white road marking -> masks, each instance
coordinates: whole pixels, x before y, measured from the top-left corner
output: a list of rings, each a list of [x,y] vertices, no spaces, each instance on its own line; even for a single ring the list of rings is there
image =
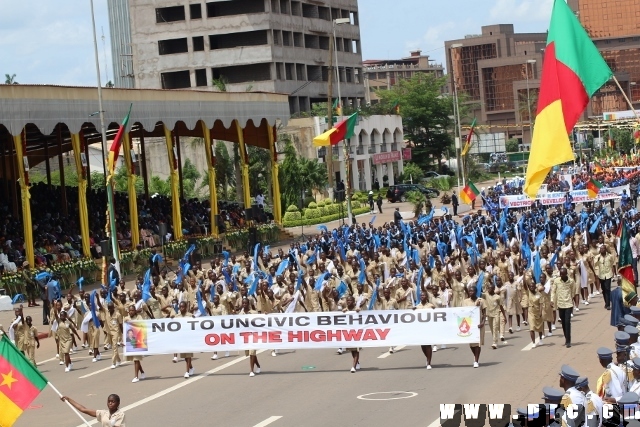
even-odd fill
[[[192,377],[173,386],[140,400],[120,409],[123,411],[127,411],[150,402],[156,399],[187,386],[193,383],[236,364],[248,359],[248,356],[243,356],[196,376]],[[98,420],[93,420],[88,422],[89,425],[96,425]],[[259,354],[268,350],[261,350],[256,353]],[[82,424],[76,427],[86,427],[86,424]]]
[[[110,371],[111,369],[111,365],[107,366],[109,367],[104,368],[86,375],[79,377],[79,379],[82,379],[90,377],[106,371]],[[124,366],[125,365],[130,363],[128,362],[122,362],[120,366]]]
[[[377,392],[365,394],[356,397],[360,400],[378,401],[382,401],[395,400],[406,399],[414,397],[419,394],[415,392],[397,391],[392,391],[390,392]],[[379,398],[369,397],[376,395],[385,395],[388,394],[394,395],[403,394],[404,396],[395,397]]]
[[[386,352],[381,355],[377,357],[380,359],[383,359],[388,357],[392,354],[390,352]],[[402,345],[400,346],[398,346],[394,347],[394,353],[405,348],[407,346]]]
[[[255,425],[254,427],[264,427],[282,418],[282,416],[271,416],[265,420]]]
[[[40,366],[48,362],[53,361],[58,361],[59,359],[58,357],[54,357],[40,362],[37,362],[37,366]],[[72,362],[75,362],[76,360],[80,360],[84,359],[93,358],[93,356],[76,357],[72,357],[74,356],[72,353],[71,358],[72,358]]]
[[[441,422],[440,418],[438,418],[430,424],[429,425],[428,427],[439,427],[441,426]]]
[[[528,351],[532,350],[533,346],[533,343],[531,342],[529,342],[527,346],[526,346],[520,351]]]

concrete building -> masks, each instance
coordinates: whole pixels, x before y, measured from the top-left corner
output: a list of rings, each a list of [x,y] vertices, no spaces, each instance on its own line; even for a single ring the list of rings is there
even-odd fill
[[[402,120],[400,115],[377,115],[360,119],[355,129],[355,136],[349,141],[350,175],[349,180],[351,188],[363,191],[372,189],[373,184],[377,178],[380,186],[397,184],[397,178],[404,170],[404,160],[411,160],[411,148],[405,148]],[[317,158],[325,164],[329,152],[332,156],[336,182],[345,179],[346,173],[343,145],[343,141],[330,149],[324,147],[319,149],[313,146],[313,138],[326,130],[326,119],[318,117],[291,119],[285,128],[281,129],[280,133],[285,134],[291,139],[300,155],[309,158]]]
[[[422,55],[420,50],[410,52],[410,56],[405,58],[388,60],[365,60],[363,63],[364,73],[365,95],[367,103],[376,104],[379,100],[375,90],[388,89],[396,85],[401,79],[409,79],[416,73],[433,73],[437,77],[442,77],[444,74],[444,68],[442,64],[434,64],[428,55]]]
[[[469,35],[462,39],[445,42],[450,91],[457,89],[458,93],[473,110],[471,115],[476,117],[479,125],[488,126],[487,133],[504,134],[505,139],[518,138],[523,142],[525,148],[529,147],[531,140],[529,121],[529,108],[534,114],[537,107],[536,102],[542,65],[543,51],[546,45],[547,33],[515,33],[513,25],[509,24],[482,26],[481,35]]]
[[[293,0],[240,0],[218,1],[192,0],[108,0],[115,81],[116,87],[177,89],[190,88],[201,90],[225,90],[231,92],[259,91],[289,94],[290,113],[310,110],[312,103],[326,102],[328,97],[327,83],[331,62],[330,47],[335,35],[343,104],[358,106],[364,99],[358,6],[356,0],[301,1]],[[335,19],[349,19],[349,24],[334,24]],[[334,83],[334,99],[339,94]]]

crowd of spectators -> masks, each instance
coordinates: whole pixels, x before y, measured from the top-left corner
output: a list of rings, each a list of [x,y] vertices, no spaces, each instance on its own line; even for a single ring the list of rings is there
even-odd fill
[[[72,188],[66,188],[66,213],[60,187],[50,187],[44,183],[33,184],[30,190],[33,231],[33,239],[37,265],[49,265],[82,257],[82,246],[79,221],[78,192]],[[141,248],[158,246],[172,240],[174,233],[173,228],[171,198],[155,194],[147,198],[143,195],[139,195],[137,201],[138,208],[139,240]],[[22,267],[25,261],[24,233],[20,208],[16,217],[10,204],[6,203],[0,206],[0,272],[13,272]],[[102,256],[100,242],[108,239],[105,232],[106,216],[106,190],[88,189],[87,194],[87,202],[89,213],[89,232],[91,256],[98,259]],[[184,236],[196,236],[210,234],[210,205],[208,200],[181,200],[182,231]],[[115,193],[114,198],[118,242],[121,250],[130,250],[132,245],[128,197],[127,193]],[[220,232],[244,227],[246,223],[245,212],[239,204],[234,202],[219,202],[220,219],[218,224]],[[260,222],[267,221],[271,218],[262,211]],[[161,236],[161,226],[164,222],[166,226],[166,235]]]

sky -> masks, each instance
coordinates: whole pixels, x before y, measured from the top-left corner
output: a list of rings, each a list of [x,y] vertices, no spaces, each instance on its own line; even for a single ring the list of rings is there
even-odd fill
[[[408,56],[410,50],[420,49],[439,63],[445,63],[444,41],[461,38],[469,34],[480,34],[482,25],[513,23],[517,32],[545,32],[548,26],[553,0],[359,0],[361,36],[363,59],[395,59]],[[4,74],[16,75],[15,81],[26,84],[96,85],[96,74],[89,0],[0,0],[0,79],[4,83]],[[113,79],[107,7],[107,0],[94,0],[102,83]]]

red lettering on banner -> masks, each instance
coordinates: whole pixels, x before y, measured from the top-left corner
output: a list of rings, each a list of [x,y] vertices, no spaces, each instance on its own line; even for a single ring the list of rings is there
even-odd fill
[[[269,342],[275,343],[279,343],[282,342],[281,336],[281,332],[280,331],[276,331],[274,332],[269,332]]]
[[[314,342],[322,342],[326,341],[326,336],[324,332],[324,331],[319,330],[315,330],[310,332],[310,340]]]
[[[360,341],[363,333],[363,330],[343,330],[342,332],[343,336],[346,341]]]
[[[327,341],[339,341],[341,340],[341,336],[340,331],[331,330],[327,330],[329,331],[326,331],[326,335]]]
[[[364,333],[363,340],[376,340],[378,339],[375,332],[372,330],[366,330]]]
[[[387,336],[390,331],[390,329],[376,329],[376,331],[379,335],[381,340],[385,340]]]
[[[210,346],[229,344],[235,344],[235,334],[220,334],[222,335],[214,334],[207,334],[204,339],[206,344]]]
[[[250,337],[252,333],[250,332],[240,332],[239,334],[243,339],[243,343],[247,344],[248,342],[249,344],[249,337]]]
[[[288,334],[288,342],[303,342],[305,341],[303,337],[303,332],[299,331],[297,332],[293,331],[289,331]]]

